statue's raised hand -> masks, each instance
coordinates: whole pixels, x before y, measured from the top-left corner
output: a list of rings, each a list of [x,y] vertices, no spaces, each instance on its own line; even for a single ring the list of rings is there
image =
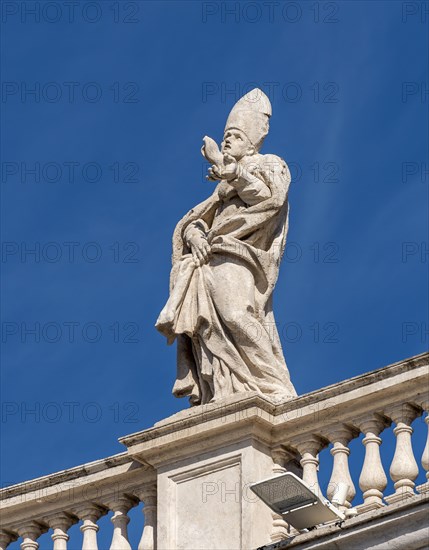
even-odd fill
[[[223,157],[216,142],[211,138],[206,135],[203,139],[203,145],[201,149],[203,156],[213,165],[221,165],[223,161]]]
[[[216,181],[222,179],[221,175],[223,166],[223,156],[219,149],[218,144],[211,138],[206,135],[203,139],[203,145],[201,151],[203,155],[212,165],[209,169],[207,179],[211,181]]]

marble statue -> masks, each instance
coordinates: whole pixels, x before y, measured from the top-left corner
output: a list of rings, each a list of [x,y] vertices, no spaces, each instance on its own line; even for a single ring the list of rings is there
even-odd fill
[[[254,89],[236,103],[228,116],[220,151],[214,139],[205,136],[202,152],[211,165],[207,179],[219,182],[211,196],[188,212],[174,230],[170,296],[157,321],[156,328],[167,337],[169,344],[177,339],[177,378],[173,390],[175,397],[189,396],[191,405],[206,404],[238,393],[255,391],[276,402],[292,399],[296,394],[285,363],[272,309],[272,295],[285,245],[288,223],[288,190],[291,179],[286,162],[274,155],[261,155],[259,151],[268,132],[272,106],[268,98],[260,89]]]

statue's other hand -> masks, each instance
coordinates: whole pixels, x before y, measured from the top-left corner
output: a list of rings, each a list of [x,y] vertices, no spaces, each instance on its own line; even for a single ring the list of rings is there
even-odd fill
[[[221,171],[217,165],[214,165],[208,169],[208,174],[207,179],[211,181],[217,181],[222,179],[222,175]]]
[[[189,244],[195,265],[198,267],[208,262],[211,250],[209,245],[204,237],[199,235],[193,235],[189,240]]]
[[[222,179],[225,179],[229,181],[236,179],[237,175],[238,166],[237,162],[235,158],[228,154],[224,154],[224,168],[222,171]]]

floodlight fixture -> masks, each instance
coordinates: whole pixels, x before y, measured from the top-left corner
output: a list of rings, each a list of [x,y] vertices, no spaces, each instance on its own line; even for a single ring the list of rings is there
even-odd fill
[[[344,521],[345,515],[326,499],[320,497],[301,479],[291,472],[287,472],[251,485],[250,488],[258,497],[276,513],[283,516],[286,522],[298,530],[308,529],[324,523],[335,521]]]

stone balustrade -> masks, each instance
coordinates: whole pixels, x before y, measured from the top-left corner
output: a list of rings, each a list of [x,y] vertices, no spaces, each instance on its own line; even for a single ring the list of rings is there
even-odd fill
[[[235,397],[226,402],[188,409],[158,423],[152,428],[121,438],[127,452],[62,472],[3,489],[1,493],[1,511],[0,550],[5,550],[10,543],[20,538],[21,550],[37,550],[39,536],[50,531],[53,550],[67,550],[70,526],[79,522],[82,540],[73,544],[72,549],[97,550],[98,520],[107,513],[111,514],[111,550],[132,550],[127,533],[128,511],[143,501],[142,536],[137,550],[153,550],[157,548],[187,548],[186,535],[177,530],[180,507],[200,498],[202,484],[211,484],[209,495],[214,494],[214,486],[222,472],[231,471],[225,482],[240,483],[241,515],[236,517],[232,528],[240,529],[240,548],[256,548],[260,541],[257,534],[249,534],[249,525],[257,519],[264,543],[275,542],[297,534],[281,517],[262,508],[249,499],[248,484],[290,470],[301,475],[314,491],[324,493],[332,500],[340,483],[348,486],[344,510],[356,506],[359,514],[382,513],[392,507],[429,497],[429,432],[426,442],[413,438],[413,423],[423,415],[429,431],[428,353],[407,360],[299,397],[287,403],[275,404],[256,394]],[[206,498],[196,505],[202,516],[193,518],[199,531],[204,531],[207,516],[213,530],[213,516],[219,509]],[[328,487],[319,487],[319,461],[321,453],[331,453],[329,472],[323,471]],[[359,471],[350,471],[349,461],[351,442],[361,437],[361,444],[353,446],[353,452],[359,453]],[[395,444],[389,457],[381,453],[384,437],[389,431],[393,432]],[[421,466],[426,474],[426,482],[415,485]],[[389,475],[393,489],[386,494]],[[225,496],[232,492],[231,487],[225,487]]]
[[[287,438],[282,438],[285,449],[299,457],[303,472],[303,478],[316,492],[320,491],[318,479],[319,453],[331,443],[330,453],[333,457],[331,478],[326,492],[331,501],[340,482],[349,486],[343,510],[357,504],[358,514],[370,511],[429,492],[429,481],[415,487],[415,481],[419,473],[419,460],[429,480],[429,399],[428,354],[423,354],[414,358],[344,382],[302,397],[297,401],[306,399],[314,403],[312,411],[298,410],[291,404],[279,408],[276,412],[277,426],[284,426]],[[384,430],[392,427],[396,439],[394,455],[390,459],[389,475],[394,484],[394,493],[384,496],[388,481],[382,462],[380,452]],[[348,462],[350,452],[349,443],[358,437],[363,433],[362,466],[357,478],[361,493],[356,500],[356,488],[350,474]],[[425,421],[428,425],[426,446],[422,450],[422,441],[417,442],[418,456],[414,452],[412,438],[413,431],[412,424],[420,415],[425,415]]]
[[[114,512],[111,519],[113,525],[109,550],[132,550],[127,536],[128,513],[131,508],[143,501],[142,535],[138,550],[154,550],[156,543],[156,514],[153,513],[156,495],[156,480],[152,470],[133,460],[124,453],[55,474],[3,489],[1,496],[1,513],[0,550],[5,550],[9,544],[18,538],[22,539],[21,550],[36,550],[39,546],[37,539],[50,529],[53,550],[67,550],[69,537],[67,533],[71,526],[79,522],[82,536],[79,546],[84,550],[98,550],[97,536],[99,519],[110,511]],[[76,549],[78,544],[74,541],[71,548]]]

